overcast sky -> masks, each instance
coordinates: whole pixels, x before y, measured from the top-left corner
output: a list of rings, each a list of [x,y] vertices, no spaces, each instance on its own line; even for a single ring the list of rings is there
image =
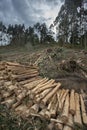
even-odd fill
[[[19,23],[17,24],[21,23],[21,24],[23,23],[28,26],[31,25],[35,24],[37,22],[46,22],[49,27],[50,25],[55,19],[58,13],[62,3],[61,4],[60,0],[0,0],[0,21],[3,21],[5,25],[6,24],[12,24]]]

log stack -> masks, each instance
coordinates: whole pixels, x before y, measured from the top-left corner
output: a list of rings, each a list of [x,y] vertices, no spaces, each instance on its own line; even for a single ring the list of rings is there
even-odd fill
[[[83,125],[87,126],[87,115],[85,106],[84,102],[84,98],[83,95],[78,93],[73,90],[65,89],[61,88],[61,83],[57,83],[54,79],[43,78],[39,76],[38,68],[34,66],[28,66],[20,65],[19,63],[3,62],[1,63],[0,64],[0,89],[0,104],[3,104],[7,106],[7,108],[12,110],[15,111],[16,114],[18,114],[23,117],[27,117],[31,115],[34,116],[39,116],[50,120],[51,122],[55,122],[56,124],[56,128],[60,130],[74,130],[74,126],[77,125],[78,127],[82,127]]]

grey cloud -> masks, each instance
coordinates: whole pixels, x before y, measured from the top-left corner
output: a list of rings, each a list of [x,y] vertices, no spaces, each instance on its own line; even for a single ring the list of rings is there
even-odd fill
[[[52,15],[54,11],[54,16],[55,14],[55,9],[56,7],[56,12],[58,12],[57,9],[60,5],[59,5],[60,3],[59,2],[61,1],[57,0],[0,0],[0,21],[2,21],[6,24],[24,23],[26,25],[32,25],[36,23],[37,22],[47,22],[52,20],[54,18],[52,17],[51,16],[50,11],[53,11],[52,13]],[[49,10],[49,14],[48,12]]]

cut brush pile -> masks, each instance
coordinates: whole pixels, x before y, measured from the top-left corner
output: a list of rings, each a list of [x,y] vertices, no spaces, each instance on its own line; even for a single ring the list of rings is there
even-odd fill
[[[24,117],[23,118],[31,116],[37,116],[43,118],[45,118],[51,121],[56,123],[56,128],[59,130],[73,130],[75,125],[76,125],[81,128],[84,124],[86,127],[87,123],[87,115],[85,106],[84,101],[84,95],[86,96],[84,92],[80,94],[78,93],[73,89],[72,90],[66,89],[61,88],[61,84],[60,82],[56,83],[54,79],[43,78],[39,76],[38,68],[34,66],[25,66],[18,63],[5,62],[1,62],[0,65],[0,104],[2,104],[6,105],[6,107],[12,110],[17,114],[20,116]]]

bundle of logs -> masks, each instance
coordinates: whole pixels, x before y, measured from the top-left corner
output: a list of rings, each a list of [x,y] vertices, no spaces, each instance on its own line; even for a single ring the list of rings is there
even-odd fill
[[[38,116],[42,118],[45,118],[51,121],[56,123],[56,126],[58,130],[74,130],[74,126],[76,125],[79,127],[83,127],[83,125],[87,126],[87,115],[85,106],[84,102],[84,98],[86,95],[84,92],[79,94],[72,89],[73,90],[65,89],[61,88],[61,83],[56,83],[54,79],[43,78],[39,76],[38,68],[34,66],[28,66],[22,65],[18,63],[5,62],[1,62],[0,65],[0,104],[6,105],[7,107],[8,108],[14,111],[15,111],[15,113],[23,117],[28,117],[32,115],[33,116]]]

